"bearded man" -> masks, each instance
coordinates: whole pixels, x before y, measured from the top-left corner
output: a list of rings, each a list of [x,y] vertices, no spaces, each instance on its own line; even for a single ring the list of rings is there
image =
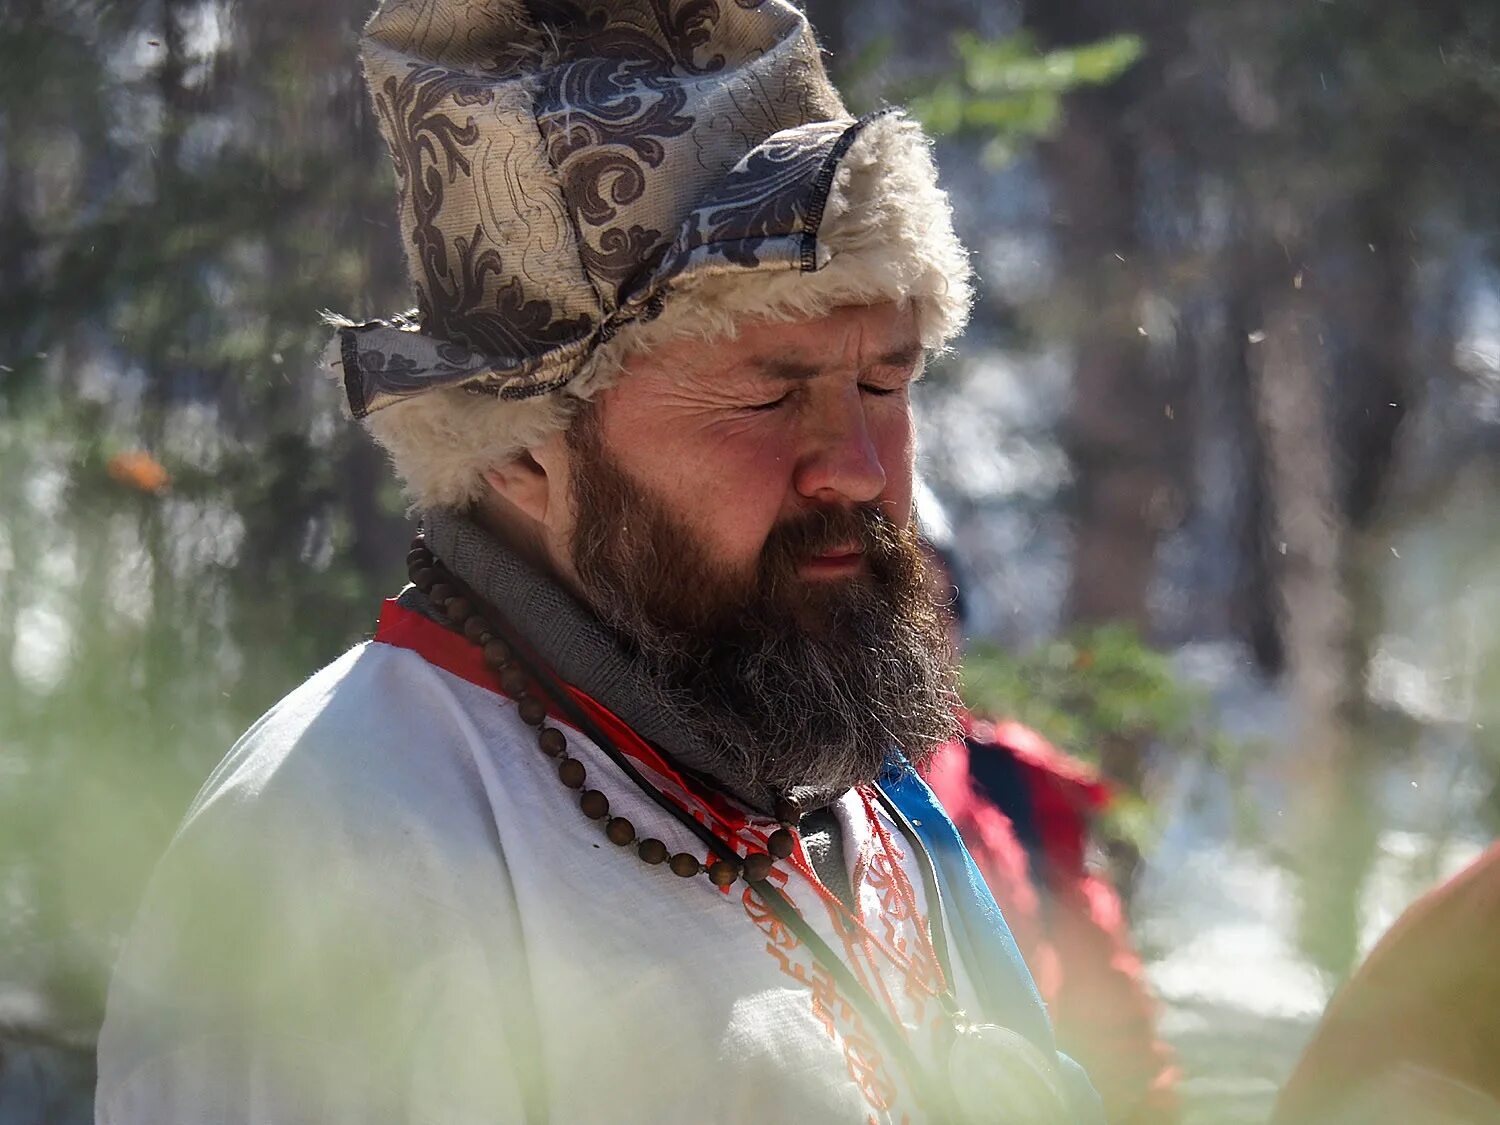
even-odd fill
[[[366,29],[363,61],[395,165],[418,311],[389,321],[340,322],[335,351],[350,409],[386,448],[423,517],[406,590],[385,608],[375,637],[314,676],[254,726],[213,774],[158,870],[116,971],[100,1045],[100,1123],[483,1121],[1095,1121],[1088,1080],[1054,1049],[1047,1019],[996,907],[912,764],[950,732],[953,698],[943,630],[926,595],[912,513],[911,382],[965,318],[969,274],[921,132],[897,113],[850,120],[828,82],[806,21],[784,0],[387,0]]]

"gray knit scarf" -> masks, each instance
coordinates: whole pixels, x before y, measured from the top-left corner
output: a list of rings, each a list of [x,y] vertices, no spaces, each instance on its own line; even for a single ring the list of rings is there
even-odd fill
[[[703,744],[661,704],[629,647],[561,586],[526,563],[519,555],[460,511],[438,508],[424,513],[423,521],[428,548],[463,582],[488,603],[560,678],[580,689],[624,720],[636,733],[670,756],[678,765],[706,779],[754,810],[768,813],[780,796],[751,778],[714,776],[704,764],[711,759]],[[786,795],[804,811],[825,806],[843,791],[808,786]],[[413,587],[402,595],[402,603],[438,621],[446,619]]]

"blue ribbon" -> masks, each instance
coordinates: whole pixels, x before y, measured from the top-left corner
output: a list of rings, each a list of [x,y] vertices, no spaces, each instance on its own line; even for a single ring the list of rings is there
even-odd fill
[[[908,819],[932,861],[944,907],[949,941],[965,967],[983,1008],[980,1018],[1005,1026],[1025,1036],[1049,1057],[1057,1056],[1075,1121],[1104,1123],[1100,1099],[1080,1066],[1065,1055],[1057,1053],[1051,1025],[1033,979],[1000,910],[953,823],[931,790],[905,759],[892,761],[880,779],[880,786],[895,807]]]

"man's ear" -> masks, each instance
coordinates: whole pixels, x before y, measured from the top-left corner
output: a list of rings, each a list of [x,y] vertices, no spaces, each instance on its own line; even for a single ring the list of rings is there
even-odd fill
[[[570,559],[570,456],[565,432],[556,432],[543,442],[482,473],[490,493],[478,502],[474,518],[544,573],[549,573],[577,591]]]
[[[544,526],[549,507],[552,482],[543,466],[530,451],[523,451],[511,460],[486,470],[483,477],[500,499],[538,524]]]
[[[556,509],[567,497],[567,463],[565,435],[559,431],[533,448],[521,451],[512,459],[485,471],[483,477],[500,499],[544,529],[561,514]]]

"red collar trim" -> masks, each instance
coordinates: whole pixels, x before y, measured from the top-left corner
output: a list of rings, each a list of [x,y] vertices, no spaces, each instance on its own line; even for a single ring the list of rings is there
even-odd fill
[[[485,663],[480,648],[452,630],[401,604],[393,598],[384,601],[373,642],[411,650],[429,663],[486,690],[507,698],[496,673]],[[722,828],[733,834],[748,824],[746,814],[717,792],[708,790],[682,773],[679,768],[612,711],[573,685],[563,684],[570,699],[603,732],[617,749],[680,789],[682,793],[708,809]],[[578,731],[549,701],[549,719],[554,723]]]

